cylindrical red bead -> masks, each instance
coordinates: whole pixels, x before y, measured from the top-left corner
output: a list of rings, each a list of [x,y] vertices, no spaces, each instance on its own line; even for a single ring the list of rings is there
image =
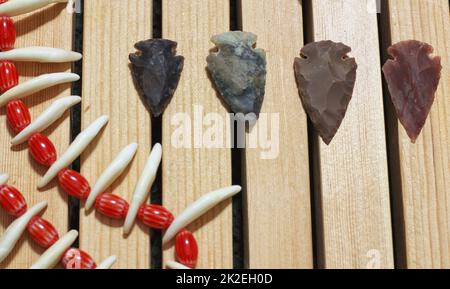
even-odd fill
[[[33,158],[40,164],[48,167],[52,165],[57,159],[57,155],[55,147],[48,137],[39,133],[35,133],[28,141],[29,151]]]
[[[31,123],[31,116],[28,108],[23,101],[19,100],[13,100],[7,104],[6,111],[7,119],[10,126],[15,133],[19,133]]]
[[[197,262],[198,254],[198,246],[195,238],[191,232],[186,230],[183,230],[177,234],[175,241],[175,251],[177,259],[180,263],[190,268],[194,268]]]
[[[173,214],[164,207],[157,205],[144,205],[140,207],[138,214],[138,218],[147,226],[153,229],[166,229],[170,226],[174,219]]]
[[[10,50],[14,48],[14,46],[16,39],[16,28],[15,28],[13,20],[9,17],[5,16],[1,16],[0,19],[0,50]]]
[[[28,224],[27,228],[28,232],[33,240],[40,246],[46,249],[52,246],[59,238],[58,232],[52,224],[38,216],[34,216]]]
[[[102,214],[111,218],[116,219],[124,219],[127,214],[129,206],[128,202],[119,196],[113,194],[107,193],[103,193],[97,197],[95,206],[97,211]]]
[[[22,194],[18,190],[13,187],[6,185],[2,185],[0,188],[0,204],[3,209],[9,214],[16,217],[19,217],[25,213],[27,209],[26,201]]]
[[[91,188],[88,182],[82,175],[77,172],[73,170],[68,169],[64,169],[58,174],[58,178],[61,189],[70,195],[81,200],[86,199],[89,195]]]
[[[94,269],[98,266],[96,264],[90,255],[80,249],[72,248],[64,252],[61,262],[65,269]]]
[[[7,91],[11,88],[17,85],[19,81],[19,77],[15,66],[12,62],[8,61],[0,61],[0,94],[1,94]]]

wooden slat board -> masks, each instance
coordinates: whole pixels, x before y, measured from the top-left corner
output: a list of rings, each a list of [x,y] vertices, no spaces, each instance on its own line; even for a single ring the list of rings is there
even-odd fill
[[[0,164],[0,172],[8,173],[10,177],[9,184],[19,189],[27,200],[28,206],[32,206],[41,201],[48,201],[49,205],[43,217],[53,223],[61,235],[67,231],[68,210],[66,193],[60,192],[54,182],[42,191],[37,191],[37,183],[41,176],[45,173],[45,169],[36,163],[29,155],[26,144],[13,148],[9,147],[13,132],[9,130],[5,113],[5,108],[0,108],[0,154],[2,158]],[[51,46],[70,50],[72,45],[72,17],[64,12],[65,4],[55,5],[30,14],[13,18],[17,31],[16,47],[41,46]],[[25,235],[16,246],[13,253],[4,261],[0,264],[0,268],[28,268],[38,257],[44,251]],[[33,119],[52,103],[54,99],[60,96],[70,95],[70,85],[61,85],[27,97],[24,101],[30,110]],[[70,71],[70,64],[51,64],[15,63],[20,75],[20,83],[39,75],[46,73]],[[64,151],[68,146],[70,139],[70,120],[67,112],[61,120],[45,131],[55,146],[58,152]],[[0,234],[2,234],[5,228],[11,223],[13,219],[0,210]]]
[[[178,113],[187,113],[194,123],[194,116],[200,117],[212,112],[220,113],[225,120],[227,111],[218,98],[206,71],[206,58],[210,49],[215,46],[209,40],[211,36],[229,30],[229,1],[223,0],[164,0],[163,5],[163,37],[178,41],[178,54],[183,55],[185,59],[184,69],[180,83],[173,99],[163,117],[163,204],[176,215],[195,200],[204,194],[212,190],[231,185],[231,150],[226,148],[221,149],[195,148],[189,149],[177,148],[172,145],[172,133],[178,128],[180,124],[172,124],[173,117]],[[231,268],[233,264],[232,251],[232,222],[231,201],[226,201],[200,219],[187,229],[193,230],[199,246],[199,253],[198,268]],[[165,248],[164,260],[174,260],[173,248]],[[195,113],[195,105],[202,106],[203,110],[201,114]]]
[[[341,127],[330,146],[326,146],[320,139],[319,144],[319,163],[321,187],[321,210],[323,225],[324,242],[322,266],[329,268],[364,268],[378,264],[382,268],[390,268],[394,267],[389,197],[389,190],[381,76],[377,22],[376,14],[367,12],[366,1],[354,0],[313,0],[312,7],[314,26],[314,41],[329,39],[338,42],[342,42],[352,47],[352,54],[358,63],[357,80],[353,98]]]
[[[400,171],[402,184],[407,264],[408,268],[450,268],[450,200],[448,196],[450,185],[450,85],[450,29],[449,2],[445,0],[424,1],[414,0],[395,0],[389,2],[389,13],[390,29],[392,43],[404,40],[414,39],[430,43],[435,49],[435,55],[441,55],[443,68],[441,81],[431,113],[422,132],[415,145],[411,143],[402,126],[398,123],[398,137],[400,157]]]
[[[278,155],[274,154],[274,158],[264,159],[260,154],[268,148],[246,148],[246,179],[247,189],[244,210],[247,220],[247,255],[246,266],[250,268],[311,268],[313,263],[310,197],[307,120],[299,96],[293,72],[293,62],[303,44],[302,8],[299,1],[295,0],[284,1],[282,6],[277,0],[242,0],[241,4],[242,18],[242,29],[258,35],[257,47],[265,49],[267,54],[267,68],[268,72],[265,97],[262,113],[267,113],[267,119],[261,117],[259,121],[269,123],[273,116],[279,117],[279,127],[270,128],[279,131]],[[277,145],[278,139],[274,138],[273,146]]]
[[[84,37],[82,127],[85,127],[98,117],[104,114],[111,116],[109,124],[97,140],[82,157],[82,172],[93,185],[106,167],[123,147],[132,142],[140,143],[138,152],[131,166],[126,172],[125,177],[120,178],[112,187],[112,191],[130,201],[135,185],[151,149],[151,133],[150,117],[136,90],[128,67],[129,63],[128,54],[135,51],[134,43],[140,40],[151,38],[151,0],[84,0]],[[87,217],[83,208],[81,213],[80,232],[80,248],[89,252],[95,260],[100,261],[110,255],[118,255],[118,261],[114,268],[150,268],[150,240],[148,230],[143,227],[135,226],[130,236],[124,238],[122,232],[122,222],[113,221],[92,211]]]

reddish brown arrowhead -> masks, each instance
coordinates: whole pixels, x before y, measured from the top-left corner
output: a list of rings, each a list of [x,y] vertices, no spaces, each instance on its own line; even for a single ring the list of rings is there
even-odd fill
[[[345,116],[350,101],[352,97],[355,84],[357,65],[354,58],[350,58],[346,55],[351,51],[351,48],[341,43],[337,43],[330,41],[322,41],[311,43],[302,48],[301,53],[301,58],[296,58],[294,66],[300,95],[304,106],[313,124],[325,143],[329,144],[337,132]]]
[[[440,56],[432,57],[433,47],[429,44],[413,40],[398,43],[388,48],[388,53],[393,59],[388,60],[384,65],[383,70],[397,115],[411,140],[414,144],[423,127],[430,112],[441,75],[442,66]]]

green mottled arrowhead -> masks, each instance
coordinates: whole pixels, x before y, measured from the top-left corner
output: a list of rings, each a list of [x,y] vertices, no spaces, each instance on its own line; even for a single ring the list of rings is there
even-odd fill
[[[213,52],[207,57],[208,69],[217,89],[224,100],[234,113],[254,113],[259,116],[264,98],[266,78],[266,59],[265,50],[254,48],[257,40],[257,36],[251,33],[238,31],[233,31],[213,36],[211,40],[217,47],[217,52]]]

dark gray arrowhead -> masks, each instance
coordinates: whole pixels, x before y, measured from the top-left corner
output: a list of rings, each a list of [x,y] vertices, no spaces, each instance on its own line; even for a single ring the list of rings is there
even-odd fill
[[[329,144],[332,140],[337,132],[345,116],[355,86],[357,65],[354,58],[350,58],[346,55],[351,51],[351,48],[341,43],[335,43],[331,41],[321,41],[308,44],[301,49],[301,58],[296,58],[294,66],[300,94],[304,107],[317,131],[325,143]]]
[[[183,56],[176,56],[176,51],[177,43],[173,41],[164,39],[149,39],[151,40],[141,41],[134,45],[138,52],[128,55],[132,65],[132,74],[136,83],[141,91],[152,113],[155,117],[160,116],[164,111],[168,105],[178,85],[185,60]]]
[[[264,50],[254,48],[257,38],[255,34],[238,31],[233,31],[214,36],[211,40],[217,47],[218,52],[213,52],[207,57],[208,69],[223,100],[228,104],[233,112],[238,113],[254,113],[259,116],[264,98],[266,78],[266,58]]]

